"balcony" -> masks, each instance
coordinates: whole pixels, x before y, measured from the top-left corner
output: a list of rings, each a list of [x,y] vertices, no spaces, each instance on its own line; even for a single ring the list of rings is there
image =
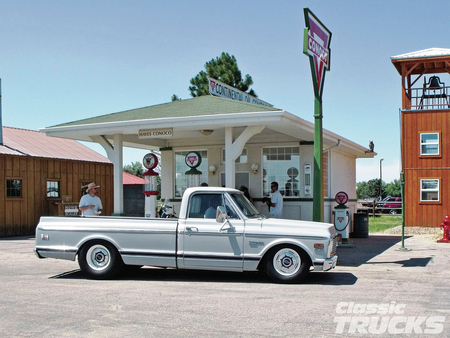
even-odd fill
[[[422,110],[445,109],[450,109],[450,98],[448,94],[448,90],[450,87],[446,86],[437,76],[433,76],[429,79],[428,83],[424,83],[422,88],[409,88],[410,96],[411,108],[409,109],[416,110]]]

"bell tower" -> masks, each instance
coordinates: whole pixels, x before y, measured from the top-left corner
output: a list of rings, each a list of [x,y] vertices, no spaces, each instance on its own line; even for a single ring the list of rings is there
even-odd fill
[[[449,95],[450,73],[450,49],[432,48],[424,50],[391,57],[391,60],[401,77],[402,106],[401,111],[401,149],[402,183],[404,183],[403,204],[405,226],[438,227],[445,214],[450,212],[450,99]]]

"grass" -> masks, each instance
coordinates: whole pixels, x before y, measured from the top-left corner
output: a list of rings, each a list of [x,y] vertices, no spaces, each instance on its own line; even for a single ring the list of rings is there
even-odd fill
[[[381,231],[392,228],[397,226],[401,226],[402,222],[402,217],[401,215],[397,216],[386,216],[382,215],[384,216],[369,217],[369,232],[376,232]]]

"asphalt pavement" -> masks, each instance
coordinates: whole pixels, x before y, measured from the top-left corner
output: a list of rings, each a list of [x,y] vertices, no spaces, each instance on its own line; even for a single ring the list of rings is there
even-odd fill
[[[0,337],[234,337],[388,337],[393,336],[450,337],[450,275],[449,268],[450,244],[437,243],[423,236],[406,237],[405,246],[408,250],[401,250],[401,237],[393,235],[373,235],[368,238],[355,238],[351,247],[338,247],[338,266],[330,272],[311,272],[304,283],[295,285],[273,284],[264,274],[187,271],[167,269],[142,268],[116,280],[102,281],[89,280],[80,272],[76,262],[48,259],[40,260],[33,254],[34,238],[0,238]]]

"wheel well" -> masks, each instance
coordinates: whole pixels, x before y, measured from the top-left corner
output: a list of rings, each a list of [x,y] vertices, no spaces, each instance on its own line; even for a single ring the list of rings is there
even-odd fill
[[[286,244],[279,244],[275,245],[265,252],[265,253],[260,261],[258,265],[258,270],[264,270],[266,265],[266,262],[271,253],[284,247],[287,247],[292,248],[296,250],[301,254],[302,254],[307,257],[310,266],[312,266],[312,260],[309,254],[301,247],[297,245],[289,243],[284,243]]]
[[[83,248],[94,243],[103,244],[107,244],[112,246],[117,252],[120,258],[122,259],[120,252],[115,244],[105,239],[99,238],[95,238],[97,239],[90,239],[84,242],[78,249],[76,255],[80,255],[79,254]]]

